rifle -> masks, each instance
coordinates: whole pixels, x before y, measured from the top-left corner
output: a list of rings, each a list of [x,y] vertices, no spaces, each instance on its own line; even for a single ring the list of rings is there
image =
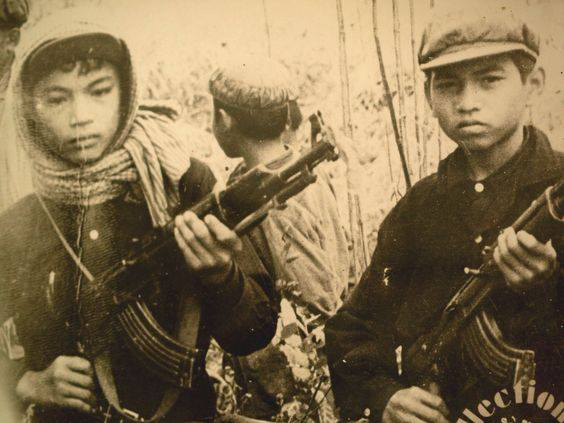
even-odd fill
[[[196,372],[195,365],[203,360],[205,352],[195,348],[199,318],[199,304],[189,293],[183,292],[180,307],[181,313],[178,337],[169,334],[156,320],[143,299],[145,293],[152,288],[152,283],[162,272],[171,271],[162,266],[172,251],[176,251],[173,233],[174,221],[170,220],[164,227],[152,230],[136,243],[135,249],[129,252],[111,268],[85,286],[81,292],[81,329],[84,351],[93,362],[99,384],[109,404],[128,421],[153,421],[161,419],[175,403],[181,389],[190,389]],[[332,129],[325,127],[321,113],[317,112],[309,118],[311,125],[311,147],[295,160],[274,171],[262,164],[251,169],[224,188],[214,190],[189,209],[200,218],[211,213],[239,235],[244,235],[266,218],[270,209],[283,207],[286,201],[317,180],[312,170],[323,161],[339,159]],[[117,317],[125,343],[150,372],[155,374],[169,386],[155,415],[149,418],[142,418],[137,414],[120,406],[108,354],[115,337],[111,321]],[[175,214],[185,212],[185,208],[177,210]]]
[[[498,246],[497,242],[483,249],[484,262],[478,270],[466,269],[470,276],[445,307],[438,323],[429,333],[422,336],[407,351],[405,363],[406,377],[415,385],[427,388],[433,383],[441,384],[445,378],[447,356],[456,344],[463,340],[470,359],[485,378],[499,386],[512,382],[514,386],[521,381],[523,387],[528,387],[528,380],[533,379],[535,371],[534,351],[517,349],[506,343],[486,305],[486,301],[496,292],[504,288],[503,279],[493,258],[493,251]],[[564,226],[564,180],[548,188],[537,198],[531,204],[512,225],[515,231],[524,230],[535,236],[541,242],[546,242],[555,234],[562,233]]]

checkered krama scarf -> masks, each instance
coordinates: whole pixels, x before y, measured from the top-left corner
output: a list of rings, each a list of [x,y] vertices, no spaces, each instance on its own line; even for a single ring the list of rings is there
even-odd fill
[[[188,169],[190,163],[189,140],[180,138],[173,123],[177,113],[170,105],[156,103],[140,105],[138,98],[139,89],[134,58],[129,47],[122,38],[96,24],[72,20],[59,18],[41,23],[38,28],[28,31],[32,38],[22,43],[22,53],[16,64],[12,87],[14,119],[18,139],[31,160],[34,187],[39,195],[61,203],[88,206],[102,203],[123,194],[131,183],[139,183],[142,188],[154,225],[162,226],[170,219],[169,212],[178,202],[177,186],[181,177]],[[128,99],[122,106],[122,120],[111,149],[97,162],[83,166],[72,165],[44,146],[32,125],[34,114],[25,98],[26,93],[22,81],[22,70],[26,61],[34,52],[68,38],[95,33],[111,35],[122,44],[125,58],[121,66],[127,66],[128,84],[122,84],[122,88],[130,91],[123,98]]]

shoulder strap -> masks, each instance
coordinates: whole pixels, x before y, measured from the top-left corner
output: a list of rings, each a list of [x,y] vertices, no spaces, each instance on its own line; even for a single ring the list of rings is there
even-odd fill
[[[181,393],[182,389],[171,385],[165,392],[159,406],[153,416],[147,419],[143,418],[133,411],[121,407],[111,365],[111,360],[108,352],[104,351],[93,358],[93,364],[100,387],[108,403],[120,414],[130,421],[139,422],[152,422],[162,419],[173,407]],[[183,290],[181,303],[179,307],[179,316],[180,322],[178,332],[178,340],[184,345],[192,348],[196,346],[200,317],[200,306],[195,299]],[[90,282],[94,282],[94,277],[82,262],[65,238],[41,196],[36,194],[40,204],[65,249],[79,268]]]
[[[54,230],[58,236],[62,244],[77,266],[82,272],[85,276],[90,282],[94,281],[94,277],[82,262],[65,238],[46,205],[43,199],[40,195],[36,193],[36,197],[37,197],[42,208],[46,214]]]

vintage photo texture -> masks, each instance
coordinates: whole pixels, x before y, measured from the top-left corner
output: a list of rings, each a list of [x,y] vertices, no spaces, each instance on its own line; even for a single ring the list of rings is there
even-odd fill
[[[544,190],[562,179],[564,140],[564,36],[564,0],[206,0],[0,0],[1,71],[0,210],[0,421],[139,421],[154,414],[163,421],[406,421],[414,415],[422,421],[562,421],[562,230],[557,193],[542,197]],[[439,323],[440,313],[464,282],[472,279],[503,286],[435,367],[411,356],[429,357],[438,338],[420,338]],[[240,239],[232,230],[253,207],[267,203],[259,184],[289,168],[299,158],[308,165],[294,168],[291,176],[305,185],[310,169],[318,179],[298,194],[291,190],[286,208],[274,207],[266,219]],[[504,233],[495,254],[487,248],[537,197],[551,200],[539,206],[547,225],[527,226],[542,242],[522,234]],[[270,165],[217,208],[213,192],[222,192],[260,163]],[[131,272],[122,262],[157,247],[159,251]],[[313,146],[310,116],[319,110],[323,124]],[[113,268],[122,291],[99,284]],[[268,186],[267,195],[276,196],[291,183]],[[174,217],[197,203],[201,214]],[[442,326],[433,335],[447,338],[451,326]],[[207,212],[218,214],[222,221],[204,218]],[[491,41],[501,50],[482,50]],[[193,348],[183,349],[167,335]],[[112,390],[121,400],[107,401]],[[452,365],[460,356],[467,366]]]

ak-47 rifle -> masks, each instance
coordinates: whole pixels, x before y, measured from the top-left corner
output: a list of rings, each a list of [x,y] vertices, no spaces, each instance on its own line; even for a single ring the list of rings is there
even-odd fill
[[[484,261],[478,270],[467,269],[470,276],[446,306],[438,323],[431,332],[421,337],[407,352],[405,360],[405,374],[412,384],[427,388],[433,383],[441,384],[446,375],[446,359],[449,353],[457,343],[463,342],[469,359],[482,376],[497,386],[506,386],[511,383],[515,386],[520,381],[526,388],[529,379],[533,379],[535,370],[534,351],[515,348],[504,341],[498,326],[486,307],[486,301],[497,291],[504,289],[503,279],[493,258],[493,252],[498,244],[494,243],[483,250]],[[524,230],[532,234],[541,242],[545,242],[552,237],[564,231],[564,181],[561,181],[551,186],[530,205],[512,225],[515,231]]]
[[[176,246],[173,235],[174,221],[170,221],[162,228],[154,229],[136,243],[135,249],[127,254],[105,273],[91,280],[81,291],[81,336],[85,355],[94,362],[98,382],[109,404],[127,421],[147,422],[161,419],[172,406],[178,397],[180,389],[191,389],[193,377],[196,373],[195,364],[202,361],[202,352],[195,348],[199,318],[199,304],[189,295],[181,299],[181,319],[179,333],[176,337],[170,334],[157,322],[143,299],[146,292],[152,288],[153,275],[159,276],[160,271],[171,271],[159,266]],[[321,113],[317,112],[309,118],[311,125],[311,147],[296,159],[277,170],[270,170],[264,164],[254,167],[223,189],[215,190],[188,209],[201,218],[211,213],[239,235],[243,235],[262,221],[271,209],[282,207],[286,201],[317,180],[312,170],[323,161],[338,159],[338,154],[332,131],[324,126]],[[150,371],[158,376],[169,386],[155,415],[149,418],[142,418],[135,413],[121,407],[117,394],[108,353],[116,335],[112,321],[115,317],[120,322],[124,342],[146,367]],[[176,214],[186,211],[180,209]]]

